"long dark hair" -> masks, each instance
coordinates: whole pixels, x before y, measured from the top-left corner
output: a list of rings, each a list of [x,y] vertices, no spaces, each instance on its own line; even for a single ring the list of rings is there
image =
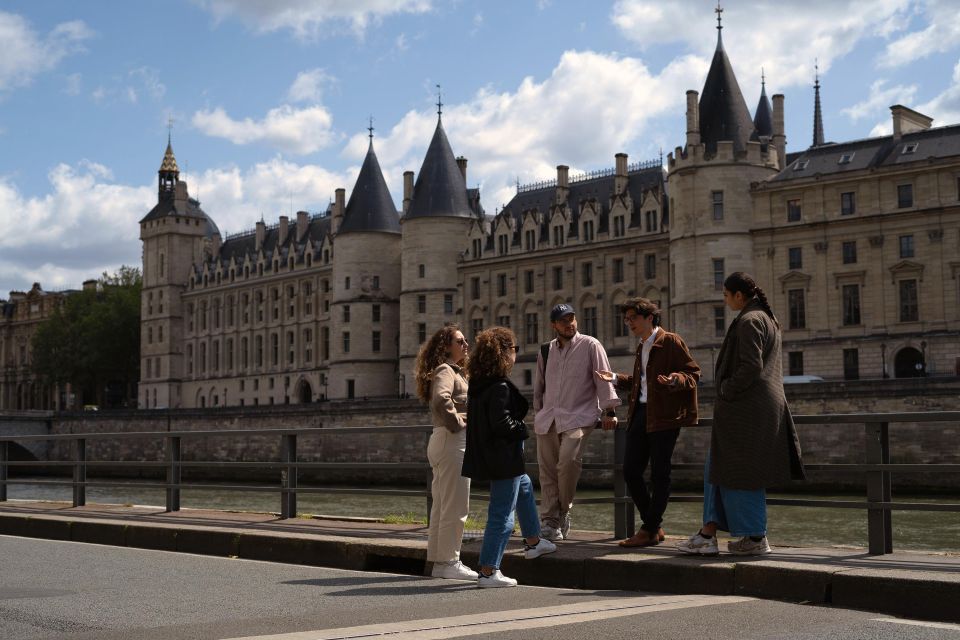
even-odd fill
[[[744,272],[735,272],[726,278],[723,284],[724,289],[732,293],[742,293],[747,300],[756,299],[759,303],[763,310],[774,322],[779,330],[780,324],[768,302],[767,298],[764,292],[752,277]]]

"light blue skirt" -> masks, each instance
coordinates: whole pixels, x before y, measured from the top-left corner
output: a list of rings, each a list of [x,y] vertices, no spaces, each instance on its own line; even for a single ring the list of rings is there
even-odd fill
[[[736,490],[712,484],[709,480],[711,467],[711,455],[708,450],[704,474],[704,502],[703,523],[715,522],[719,530],[727,531],[734,537],[752,536],[757,537],[765,536],[767,527],[766,498],[764,489],[752,490]]]

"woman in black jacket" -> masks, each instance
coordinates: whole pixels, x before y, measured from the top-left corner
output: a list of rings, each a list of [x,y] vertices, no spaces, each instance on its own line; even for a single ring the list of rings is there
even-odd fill
[[[490,480],[490,497],[487,521],[480,557],[479,588],[516,586],[517,580],[505,577],[498,569],[514,526],[514,510],[518,514],[525,545],[524,557],[532,559],[556,550],[556,545],[540,537],[540,521],[531,481],[524,468],[523,441],[529,436],[523,419],[528,409],[528,403],[508,377],[519,349],[512,330],[501,327],[494,327],[479,334],[469,360],[468,371],[471,382],[468,393],[466,444],[462,475],[475,481]]]

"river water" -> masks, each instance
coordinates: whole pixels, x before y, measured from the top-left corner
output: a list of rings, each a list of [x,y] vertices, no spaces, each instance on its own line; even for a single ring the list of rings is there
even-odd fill
[[[806,546],[867,546],[867,516],[865,510],[853,509],[769,506],[769,537],[772,543]],[[298,494],[298,512],[302,514],[383,518],[388,516],[425,520],[426,502],[425,498],[395,496]],[[893,511],[894,545],[895,550],[912,550],[960,552],[960,513],[904,511]],[[191,508],[267,512],[278,512],[280,507],[279,493],[242,492],[217,489],[183,489],[181,496],[181,507]],[[123,488],[87,487],[87,503],[164,506],[164,490],[132,486]],[[671,502],[665,517],[664,528],[670,535],[685,535],[695,533],[700,525],[702,505],[698,503]],[[608,504],[575,505],[571,513],[574,529],[613,531],[613,506]],[[8,494],[11,499],[71,501],[71,487],[11,485]],[[485,518],[486,502],[474,501],[467,535],[478,535]],[[895,495],[895,500],[907,502],[959,503],[960,496],[919,496]],[[769,494],[773,497],[821,499],[864,500],[862,495]],[[582,490],[577,493],[579,498],[610,497],[610,491]],[[421,491],[423,487],[405,487]]]

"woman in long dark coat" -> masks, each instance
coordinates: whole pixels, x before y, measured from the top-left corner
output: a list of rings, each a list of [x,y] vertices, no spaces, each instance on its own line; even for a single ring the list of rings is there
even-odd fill
[[[766,536],[766,488],[803,477],[799,442],[783,389],[780,326],[762,290],[749,275],[736,271],[725,280],[723,295],[727,306],[740,313],[727,330],[716,364],[715,379],[716,391],[711,446],[705,469],[703,526],[698,533],[678,545],[679,550],[690,554],[713,555],[718,553],[716,530],[728,531],[739,540],[728,542],[728,550],[734,555],[763,555],[771,552]]]

